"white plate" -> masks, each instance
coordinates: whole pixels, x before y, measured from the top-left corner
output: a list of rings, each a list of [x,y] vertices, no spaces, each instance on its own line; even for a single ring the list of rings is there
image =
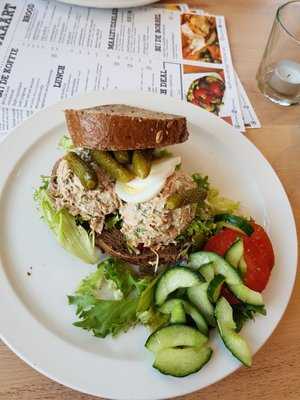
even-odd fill
[[[40,174],[48,174],[52,166],[61,153],[57,148],[58,139],[66,132],[63,112],[65,108],[79,108],[108,103],[125,103],[160,111],[182,114],[188,118],[191,135],[189,142],[176,146],[175,153],[181,154],[184,166],[191,171],[200,171],[210,176],[212,182],[226,195],[239,200],[252,216],[266,228],[272,239],[276,255],[276,265],[264,296],[268,312],[267,317],[258,317],[254,323],[249,323],[243,332],[254,353],[261,347],[272,333],[283,314],[291,293],[296,273],[297,241],[293,215],[285,192],[273,170],[256,148],[241,134],[212,114],[190,104],[161,96],[116,92],[98,92],[65,101],[38,113],[15,130],[0,147],[1,172],[0,183],[0,251],[1,257],[0,280],[1,284],[0,321],[0,332],[3,339],[10,348],[31,366],[47,376],[65,385],[86,393],[116,399],[163,399],[181,395],[200,389],[221,379],[238,368],[240,364],[228,352],[218,338],[214,336],[211,341],[214,352],[212,359],[200,372],[186,378],[178,379],[161,375],[151,367],[152,357],[143,346],[148,333],[143,327],[139,327],[116,339],[98,339],[71,324],[75,319],[74,308],[67,305],[66,295],[73,292],[81,278],[87,274],[92,268],[81,263],[59,247],[46,226],[40,219],[32,198],[33,188],[38,186]]]
[[[63,3],[80,6],[98,8],[118,8],[137,7],[146,5],[151,4],[159,0],[57,0]]]

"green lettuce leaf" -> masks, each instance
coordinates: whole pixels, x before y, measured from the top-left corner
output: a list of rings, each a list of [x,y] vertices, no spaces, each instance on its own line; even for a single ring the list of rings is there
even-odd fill
[[[191,175],[193,179],[197,184],[199,190],[203,190],[203,189],[207,191],[209,190],[210,186],[208,179],[208,176],[203,176],[199,173],[195,173]]]
[[[92,296],[97,297],[104,278],[104,270],[103,265],[99,264],[96,271],[91,273],[87,277],[82,280],[77,290],[76,289],[76,294],[79,296]]]
[[[139,300],[137,308],[137,313],[142,313],[148,310],[154,303],[154,297],[153,299],[154,293],[155,285],[158,280],[160,276],[159,274],[157,277],[153,278],[151,282],[149,282],[149,283],[145,289],[141,294]]]
[[[231,214],[235,212],[239,209],[240,203],[219,195],[219,191],[218,190],[214,188],[210,188],[207,195],[207,202],[211,208],[212,212],[212,214],[227,213]]]
[[[110,334],[114,336],[120,333],[126,331],[140,321],[139,316],[141,312],[146,311],[152,307],[153,301],[153,289],[156,279],[137,277],[128,264],[116,259],[110,257],[98,264],[97,270],[91,273],[85,278],[81,282],[74,296],[68,296],[69,304],[77,306],[76,314],[80,319],[74,325],[93,332],[94,336],[104,337]],[[148,313],[147,324],[157,326],[162,323],[160,316],[151,311]],[[115,297],[115,301],[110,299]]]
[[[147,310],[139,313],[138,314],[137,313],[139,321],[144,325],[146,325],[151,329],[149,330],[154,331],[158,329],[169,322],[169,316],[165,314],[163,314],[151,307]]]
[[[58,148],[64,151],[69,151],[74,149],[75,147],[73,143],[71,138],[67,135],[65,135],[61,137],[58,144]]]
[[[232,305],[233,311],[233,318],[236,324],[236,331],[239,332],[242,328],[245,323],[249,320],[253,320],[255,318],[255,314],[267,315],[266,314],[266,310],[264,305],[259,306],[247,304],[239,303],[240,304],[236,304]]]
[[[192,176],[193,179],[197,184],[199,190],[207,190],[207,197],[205,203],[200,206],[205,208],[205,204],[209,206],[211,215],[214,215],[218,213],[233,213],[239,209],[239,203],[227,198],[223,197],[219,195],[219,191],[215,188],[211,187],[210,182],[209,184],[208,176],[204,176],[199,173],[194,173]]]
[[[111,230],[115,228],[120,229],[122,225],[122,219],[119,213],[117,211],[117,213],[110,216],[106,218],[105,223],[105,228],[109,230]]]
[[[81,320],[74,323],[74,325],[89,331],[92,331],[95,336],[103,338],[110,334],[113,336],[126,331],[137,323],[137,319],[136,310],[138,302],[138,298],[130,298],[119,300],[105,300],[97,299],[93,296],[69,296],[69,304],[77,305],[77,314]]]
[[[124,297],[128,296],[131,292],[136,291],[137,296],[144,291],[148,284],[148,278],[141,278],[135,275],[130,267],[124,262],[120,260],[116,259],[110,257],[103,261],[102,264],[104,269],[104,273],[106,281],[114,283],[115,288],[121,291]]]
[[[54,234],[57,240],[64,249],[76,256],[86,263],[91,264],[97,263],[98,259],[96,252],[94,241],[94,236],[89,234],[82,226],[76,224],[76,219],[65,209],[56,210],[53,204],[53,202],[47,191],[49,183],[49,179],[44,178],[41,186],[34,192],[34,199],[37,201],[42,217]]]

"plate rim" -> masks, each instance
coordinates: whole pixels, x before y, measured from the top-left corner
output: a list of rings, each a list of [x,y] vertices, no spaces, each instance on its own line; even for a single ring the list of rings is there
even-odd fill
[[[47,130],[38,128],[39,122],[42,122],[43,116],[52,112],[59,120],[54,118],[48,122],[47,131],[64,121],[62,110],[69,107],[75,107],[77,103],[92,103],[104,104],[107,103],[106,99],[115,99],[115,103],[119,102],[120,98],[129,100],[126,103],[132,103],[141,104],[143,99],[147,99],[147,107],[151,108],[148,104],[149,102],[153,105],[160,101],[164,102],[163,97],[158,95],[148,94],[133,92],[107,91],[105,92],[93,92],[70,99],[64,100],[38,112],[25,121],[12,132],[0,145],[0,154],[14,142],[18,143],[18,150],[25,154],[28,149],[31,145],[22,147],[22,140],[19,141],[21,130],[32,129],[32,127],[41,131],[39,136],[33,139],[33,143],[45,134]],[[294,264],[293,275],[291,280],[289,293],[285,301],[280,315],[272,326],[271,332],[264,339],[257,351],[263,346],[273,333],[281,319],[288,305],[294,286],[297,268],[297,238],[296,227],[292,209],[284,188],[275,172],[269,163],[262,154],[248,138],[239,132],[216,116],[188,103],[184,103],[180,100],[167,98],[168,105],[172,103],[170,108],[180,106],[181,109],[193,115],[197,114],[199,119],[199,113],[203,115],[206,125],[207,130],[218,127],[222,130],[223,140],[236,134],[236,139],[252,153],[263,163],[266,170],[271,176],[281,194],[285,200],[285,204],[290,215],[290,228],[292,232],[294,249]],[[1,325],[0,332],[0,336],[4,343],[16,353],[22,360],[41,373],[49,378],[75,390],[92,395],[110,397],[107,393],[99,394],[82,387],[80,384],[74,384],[67,381],[47,372],[47,367],[41,367],[31,360],[16,346],[3,333],[3,328]],[[184,390],[163,397],[164,399],[187,394],[204,388],[204,386],[197,389],[188,390]],[[0,276],[8,285],[6,288],[6,292],[14,295],[14,291],[11,292],[10,282],[5,280],[6,275],[3,267],[0,270]],[[0,202],[1,200],[2,189],[6,184],[6,179],[0,175]],[[224,378],[239,367],[239,364],[236,368],[219,378],[211,380],[210,385]],[[15,296],[20,303],[26,314],[28,311],[17,296]],[[153,397],[148,396],[146,400],[153,399],[160,399],[157,396]],[[0,323],[1,321],[1,308],[5,309],[0,302]],[[33,324],[38,324],[41,329],[41,324],[35,320]],[[15,164],[8,166],[10,171]],[[125,399],[125,397],[114,397],[114,398]],[[0,256],[0,266],[2,267],[2,262]],[[191,119],[188,114],[186,119]],[[131,397],[134,398],[145,398],[143,397]],[[77,107],[83,107],[79,104]]]
[[[112,7],[117,8],[125,8],[138,7],[148,5],[154,3],[155,3],[160,0],[98,0],[58,0],[60,3],[82,7],[94,8],[103,9],[111,9]],[[115,1],[115,4],[113,4],[114,2]]]

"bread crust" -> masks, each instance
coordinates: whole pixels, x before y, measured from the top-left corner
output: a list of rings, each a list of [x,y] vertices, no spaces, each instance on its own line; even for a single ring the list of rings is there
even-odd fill
[[[189,135],[187,129],[186,118],[174,115],[153,112],[139,108],[122,105],[106,105],[87,109],[77,110],[71,109],[65,110],[65,117],[69,132],[75,146],[109,151],[120,150],[146,149],[151,148],[159,148],[186,141]]]
[[[95,238],[95,243],[104,253],[122,260],[131,264],[147,267],[154,266],[159,256],[159,264],[169,264],[177,261],[180,255],[182,249],[181,245],[170,244],[170,245],[162,247],[155,253],[149,249],[144,249],[138,254],[131,254],[127,248],[124,236],[120,230],[114,229],[110,231],[104,229],[102,233]]]

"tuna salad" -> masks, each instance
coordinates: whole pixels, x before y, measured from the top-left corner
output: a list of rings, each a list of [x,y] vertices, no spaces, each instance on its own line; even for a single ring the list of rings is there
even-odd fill
[[[166,206],[166,201],[169,196],[175,193],[179,193],[189,189],[196,189],[197,185],[189,175],[181,171],[176,171],[167,179],[164,187],[159,194],[149,201],[138,203],[123,203],[119,210],[123,223],[121,230],[131,247],[136,248],[140,245],[151,248],[158,248],[172,243],[176,243],[175,238],[182,233],[195,217],[196,208],[196,204],[189,204],[173,210],[169,210]]]
[[[92,230],[99,234],[102,232],[106,215],[113,213],[120,207],[121,202],[115,192],[113,180],[106,174],[104,170],[94,165],[95,170],[97,175],[99,184],[97,188],[93,190],[89,190],[85,189],[80,180],[74,173],[65,159],[61,159],[56,167],[55,177],[52,181],[51,192],[56,209],[66,208],[72,216],[79,216],[85,221],[89,221]]]

